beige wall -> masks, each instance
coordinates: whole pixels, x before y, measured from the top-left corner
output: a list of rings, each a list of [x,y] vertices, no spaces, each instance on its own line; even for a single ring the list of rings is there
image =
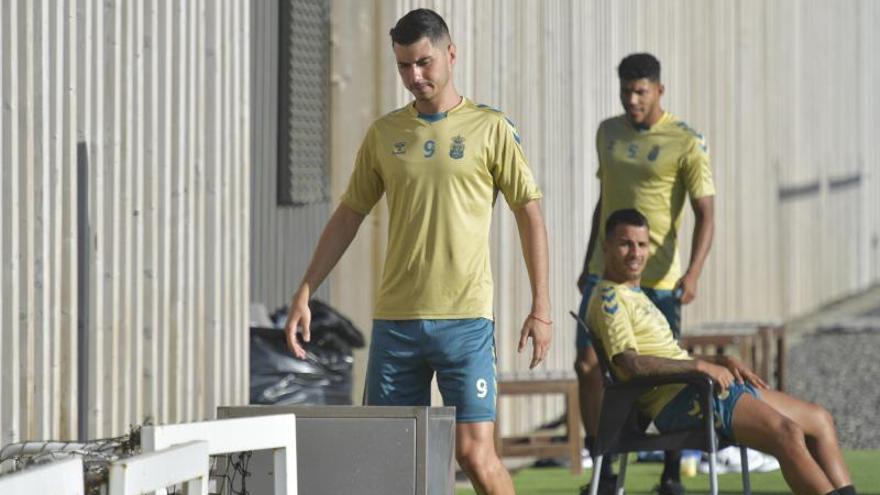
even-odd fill
[[[880,5],[870,1],[741,1],[737,2],[524,0],[407,2],[359,2],[339,0],[333,3],[333,185],[335,198],[343,191],[359,141],[371,120],[408,102],[409,96],[397,80],[386,32],[399,16],[415,6],[434,7],[446,18],[458,47],[456,83],[460,93],[503,110],[517,123],[536,177],[545,193],[544,209],[551,240],[551,276],[556,336],[550,359],[538,373],[568,374],[574,358],[573,326],[566,312],[580,302],[573,282],[580,270],[598,189],[593,138],[599,120],[618,113],[616,66],[621,57],[635,51],[653,51],[664,65],[665,107],[708,136],[717,187],[717,235],[695,302],[685,310],[685,330],[701,322],[786,319],[873,284],[880,280],[880,160],[873,135],[880,126],[880,101],[873,89],[880,85],[880,60],[873,51],[879,44]],[[529,307],[530,296],[512,215],[501,202],[495,217],[492,240],[499,372],[524,373],[528,360],[514,352],[517,330]],[[384,211],[378,207],[333,276],[332,301],[366,330],[384,244]],[[561,411],[559,399],[505,400],[501,408],[521,428],[538,424]],[[688,211],[680,240],[686,264],[693,218]]]
[[[0,261],[0,445],[21,439],[78,438],[80,427],[87,438],[120,434],[149,416],[159,423],[210,418],[218,405],[247,402],[247,311],[249,270],[250,146],[249,12],[245,3],[226,1],[106,0],[12,0],[0,2],[0,34],[2,114],[0,121]]]

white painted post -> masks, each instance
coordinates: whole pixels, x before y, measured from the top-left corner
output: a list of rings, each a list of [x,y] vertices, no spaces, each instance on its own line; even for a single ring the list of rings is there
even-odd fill
[[[160,450],[122,459],[111,463],[109,477],[109,495],[139,495],[168,487],[183,482],[186,495],[208,495],[208,474],[209,470],[208,443],[204,441],[194,441]]]
[[[143,427],[141,434],[142,447],[145,452],[157,450],[179,443],[196,440],[206,440],[209,445],[209,455],[214,455],[253,450],[273,449],[274,495],[297,495],[296,448],[296,418],[294,414],[275,415],[229,419],[168,425],[148,426]]]
[[[2,476],[0,476],[0,494],[30,494],[53,495],[84,495],[83,466],[81,457],[73,457],[34,467]]]

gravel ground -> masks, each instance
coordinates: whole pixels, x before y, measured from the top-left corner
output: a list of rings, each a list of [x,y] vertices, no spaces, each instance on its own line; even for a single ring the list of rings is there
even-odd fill
[[[821,404],[831,412],[835,419],[840,440],[845,449],[880,449],[880,423],[876,420],[880,405],[880,327],[880,307],[855,318],[845,318],[833,323],[826,323],[817,329],[801,336],[788,350],[786,372],[787,391],[797,397]]]

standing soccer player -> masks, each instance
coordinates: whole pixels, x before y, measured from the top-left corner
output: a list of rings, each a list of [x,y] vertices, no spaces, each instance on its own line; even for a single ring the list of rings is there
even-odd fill
[[[532,307],[522,326],[519,342],[520,352],[532,338],[531,368],[543,361],[551,341],[547,238],[539,203],[540,195],[520,146],[520,137],[511,122],[500,112],[462,97],[452,84],[456,53],[445,21],[432,10],[420,9],[406,13],[389,33],[401,80],[416,100],[376,120],[368,130],[358,154],[348,188],[323,233],[303,280],[293,297],[286,329],[290,349],[300,358],[305,354],[295,335],[299,327],[308,342],[310,317],[307,301],[346,250],[366,215],[384,194],[388,200],[389,228],[386,259],[376,305],[364,398],[368,405],[429,405],[431,377],[435,374],[445,404],[456,406],[456,457],[479,493],[513,494],[513,485],[493,446],[496,408],[493,290],[489,253],[490,222],[497,191],[501,192],[515,215],[532,290]]]
[[[641,285],[645,293],[664,314],[677,340],[681,331],[681,304],[689,304],[696,297],[698,280],[711,245],[714,228],[714,188],[705,139],[683,121],[662,109],[660,101],[665,89],[660,79],[660,63],[652,54],[638,53],[625,57],[619,65],[620,97],[625,114],[602,121],[596,135],[599,168],[596,175],[600,182],[600,197],[594,212],[589,243],[583,269],[577,283],[583,297],[579,313],[584,318],[591,293],[604,270],[603,252],[604,226],[608,215],[617,210],[634,208],[643,213],[651,224],[650,238],[651,256],[641,278]],[[577,369],[582,417],[588,435],[595,435],[601,401],[602,385],[597,358],[586,331],[577,328]],[[688,196],[696,219],[690,261],[683,274],[679,262],[678,233],[686,195]],[[680,452],[667,452],[659,490],[660,495],[679,495],[684,493],[680,478]],[[612,490],[615,484],[608,462],[602,474],[602,491]]]

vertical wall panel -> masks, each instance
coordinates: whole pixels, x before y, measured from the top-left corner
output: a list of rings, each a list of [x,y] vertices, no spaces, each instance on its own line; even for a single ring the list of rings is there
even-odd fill
[[[2,438],[18,439],[21,434],[19,419],[21,415],[19,390],[21,373],[18,346],[21,338],[19,328],[20,296],[18,277],[18,243],[19,225],[18,218],[19,198],[18,177],[19,167],[4,167],[1,172],[3,178],[2,191],[3,207],[0,211],[3,227],[0,231],[2,238],[2,288],[3,292],[2,337],[2,375],[0,381],[5,399],[1,408]],[[16,163],[20,160],[18,141],[22,126],[19,121],[19,103],[17,74],[19,73],[20,26],[17,2],[4,2],[0,7],[3,13],[2,25],[3,33],[3,58],[6,62],[2,65],[3,123],[2,139],[3,163]]]
[[[22,439],[94,437],[118,434],[150,417],[159,423],[211,417],[219,404],[241,404],[247,401],[247,325],[245,309],[248,302],[249,256],[247,204],[250,171],[248,99],[251,79],[241,61],[250,49],[248,19],[237,2],[39,0],[35,2],[19,0],[0,4],[0,90],[3,106],[0,124],[0,288],[0,444]]]

